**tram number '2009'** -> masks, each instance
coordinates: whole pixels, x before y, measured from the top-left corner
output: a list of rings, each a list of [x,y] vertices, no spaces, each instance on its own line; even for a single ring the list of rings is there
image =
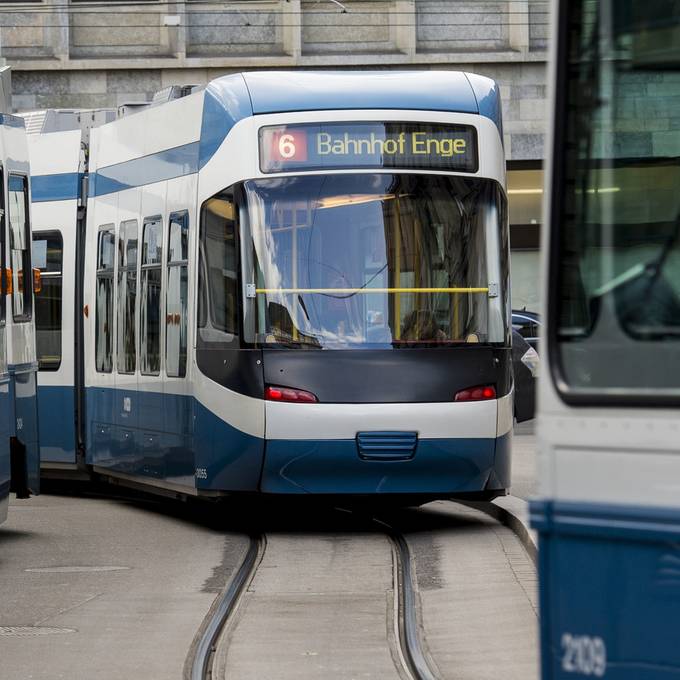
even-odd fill
[[[604,677],[606,670],[606,646],[601,637],[580,636],[564,633],[561,639],[561,644],[563,653],[561,661],[562,668],[564,672],[597,677]]]

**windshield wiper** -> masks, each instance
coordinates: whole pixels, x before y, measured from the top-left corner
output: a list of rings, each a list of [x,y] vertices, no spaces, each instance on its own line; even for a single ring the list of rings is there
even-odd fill
[[[646,292],[648,293],[658,278],[672,250],[680,235],[680,210],[674,222],[674,228],[672,232],[666,240],[659,255],[655,257],[647,263],[639,263],[635,265],[595,290],[591,299],[598,299],[630,282],[646,275],[649,279]]]

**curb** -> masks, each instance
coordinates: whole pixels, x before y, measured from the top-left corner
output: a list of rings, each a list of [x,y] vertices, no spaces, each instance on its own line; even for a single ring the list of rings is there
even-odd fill
[[[510,495],[501,497],[489,502],[467,502],[463,504],[480,511],[492,517],[513,531],[520,541],[535,565],[537,565],[538,552],[536,534],[529,526],[529,503],[519,498]]]

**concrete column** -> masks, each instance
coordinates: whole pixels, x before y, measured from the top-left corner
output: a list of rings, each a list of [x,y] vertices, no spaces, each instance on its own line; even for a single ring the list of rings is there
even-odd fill
[[[61,0],[46,0],[46,4],[49,9],[44,16],[44,22],[49,25],[43,29],[45,46],[50,47],[54,56],[62,61],[68,60],[70,48],[70,28],[69,5]]]
[[[416,15],[415,0],[395,0],[392,15],[392,23],[394,34],[394,43],[396,48],[400,51],[412,57],[416,55],[416,44],[417,40],[416,29]]]
[[[167,28],[168,48],[169,54],[179,59],[184,59],[186,55],[186,40],[188,20],[187,10],[189,9],[186,2],[182,1],[167,5],[164,22],[162,22]],[[178,16],[179,23],[175,22]]]
[[[302,36],[302,18],[301,0],[280,0],[280,6],[282,34],[282,44],[284,53],[294,58],[295,62],[301,57]]]
[[[528,53],[529,49],[529,0],[513,0],[507,2],[508,10],[509,36],[509,45],[511,49],[524,53]]]

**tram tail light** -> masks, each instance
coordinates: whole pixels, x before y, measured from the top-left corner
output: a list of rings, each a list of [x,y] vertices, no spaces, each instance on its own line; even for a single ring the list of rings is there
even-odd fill
[[[313,393],[306,391],[297,389],[273,386],[267,386],[265,390],[265,399],[271,401],[297,403],[317,403],[318,399]]]
[[[13,290],[12,269],[7,267],[4,271],[5,277],[5,292],[8,296],[13,294]]]
[[[455,396],[454,401],[458,402],[491,400],[496,398],[496,390],[494,386],[477,386],[457,392]]]

